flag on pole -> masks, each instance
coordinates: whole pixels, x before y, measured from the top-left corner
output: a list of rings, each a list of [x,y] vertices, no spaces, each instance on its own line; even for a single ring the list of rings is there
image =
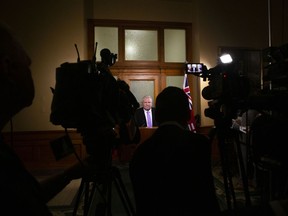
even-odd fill
[[[188,126],[189,130],[194,132],[195,134],[196,132],[196,123],[194,115],[193,106],[192,100],[190,92],[190,88],[189,86],[187,74],[184,75],[183,90],[186,94],[188,98],[189,103],[189,107],[191,111],[190,120],[188,122]]]

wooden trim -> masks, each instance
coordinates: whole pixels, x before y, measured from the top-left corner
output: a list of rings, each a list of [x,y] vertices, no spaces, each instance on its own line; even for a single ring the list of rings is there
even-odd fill
[[[184,62],[179,62],[175,63],[171,62],[165,62],[164,39],[164,29],[183,29],[186,33],[186,61],[192,61],[192,24],[183,22],[167,22],[147,21],[125,20],[88,19],[88,33],[87,31],[88,39],[88,58],[92,58],[94,51],[94,30],[95,26],[110,27],[118,27],[118,60],[110,69],[113,75],[124,80],[129,84],[130,80],[155,80],[154,93],[154,99],[166,86],[166,76],[182,76],[185,70],[185,66]],[[125,53],[125,29],[131,29],[148,30],[152,29],[158,31],[158,60],[154,61],[127,61],[124,59]],[[191,89],[191,94],[193,94],[193,89]]]
[[[186,34],[186,55],[187,61],[192,61],[192,48],[191,50],[192,42],[192,23],[176,22],[168,22],[146,21],[120,20],[116,20],[92,19],[88,19],[87,23],[88,49],[87,47],[88,54],[88,58],[92,59],[94,52],[95,43],[94,38],[94,30],[95,26],[114,27],[118,27],[118,56],[119,58],[117,63],[112,67],[128,67],[132,68],[139,67],[146,67],[174,68],[182,69],[184,63],[168,63],[164,62],[164,29],[181,29],[185,30]],[[156,30],[158,31],[158,53],[159,57],[157,61],[125,61],[124,56],[125,56],[124,49],[125,42],[124,33],[125,29]]]

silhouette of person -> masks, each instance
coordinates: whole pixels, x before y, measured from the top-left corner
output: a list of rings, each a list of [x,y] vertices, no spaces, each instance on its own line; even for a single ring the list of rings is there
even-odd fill
[[[65,187],[70,181],[64,172],[56,176],[51,177],[48,181],[38,182],[25,167],[22,162],[13,150],[10,145],[5,144],[2,135],[0,138],[0,185],[1,207],[1,211],[5,212],[10,215],[51,216],[52,214],[46,205],[46,203]],[[4,23],[0,23],[0,98],[1,102],[0,111],[0,127],[1,131],[13,116],[32,104],[34,97],[34,85],[30,69],[31,61],[29,57],[23,48],[16,39],[11,30]]]
[[[157,126],[157,123],[155,119],[155,108],[151,106],[153,101],[151,96],[147,95],[142,98],[142,106],[135,111],[135,121],[137,126],[140,127],[153,127]],[[152,125],[149,126],[148,122],[148,118],[150,118],[152,124]],[[150,117],[147,114],[148,111],[150,115]]]
[[[183,90],[177,87],[170,86],[164,89],[156,98],[155,117],[159,125],[153,135],[137,147],[130,162],[129,172],[134,192],[137,216],[157,216],[161,215],[170,216],[198,215],[200,211],[202,215],[219,215],[220,211],[215,190],[211,164],[211,148],[209,140],[206,136],[194,133],[186,129],[187,127],[187,122],[190,118],[189,104],[186,95]]]

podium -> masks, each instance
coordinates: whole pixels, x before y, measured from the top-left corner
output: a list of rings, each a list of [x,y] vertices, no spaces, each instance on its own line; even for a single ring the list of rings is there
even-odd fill
[[[153,134],[158,127],[146,128],[148,127],[139,127],[140,133],[140,141],[138,145],[142,144],[143,142]]]

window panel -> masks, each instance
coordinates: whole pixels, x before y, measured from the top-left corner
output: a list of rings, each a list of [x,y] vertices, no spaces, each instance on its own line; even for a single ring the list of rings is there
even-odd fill
[[[185,30],[181,29],[165,29],[164,32],[164,48],[165,58],[165,62],[186,62],[187,58],[186,57],[186,43]]]
[[[183,88],[184,75],[182,76],[167,76],[166,79],[166,86],[175,86],[181,88]]]
[[[154,84],[155,86],[154,80],[131,80],[130,85],[130,89],[131,91],[135,96],[137,100],[140,104],[140,106],[142,106],[141,103],[142,99],[145,95],[149,95],[152,97],[153,101],[153,106],[154,104]]]
[[[94,30],[94,41],[98,43],[97,47],[97,51],[96,56],[97,61],[101,59],[100,55],[100,51],[104,48],[108,48],[112,53],[118,53],[118,27],[95,27]]]
[[[132,60],[153,61],[157,61],[158,59],[158,48],[157,31],[155,30],[125,30],[125,60]]]

